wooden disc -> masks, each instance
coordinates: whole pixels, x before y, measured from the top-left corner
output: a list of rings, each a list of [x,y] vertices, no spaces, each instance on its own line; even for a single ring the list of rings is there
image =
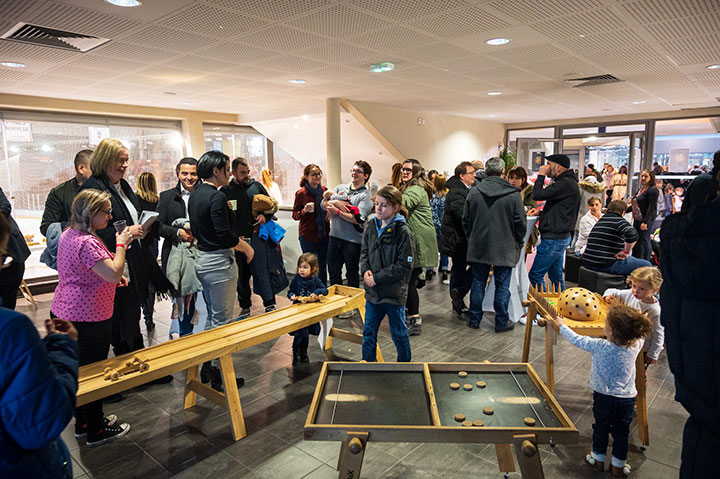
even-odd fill
[[[470,427],[474,424],[471,421],[467,420],[466,420],[462,422],[462,426],[465,427]]]
[[[476,384],[477,387],[480,388],[485,388],[486,386],[486,382],[484,381],[478,381]]]
[[[474,420],[472,423],[473,426],[476,427],[483,427],[484,425],[483,421],[479,420]]]
[[[492,415],[494,414],[494,410],[493,407],[489,407],[489,406],[483,408],[483,413],[487,415]]]
[[[464,384],[463,387],[464,390],[467,391],[471,391],[473,390],[473,386],[470,384]]]
[[[458,373],[458,377],[463,378],[467,377],[468,375],[469,374],[465,371],[461,371]]]
[[[530,426],[535,426],[536,422],[534,418],[529,417],[525,417],[524,420],[523,419],[525,425]]]
[[[464,414],[460,413],[459,413],[454,416],[455,421],[460,422],[466,421],[465,420],[466,418]]]
[[[484,360],[482,361],[481,362],[481,363],[488,364],[491,362],[488,360]]]
[[[452,384],[451,382],[449,386],[451,390],[458,390],[460,388],[460,384],[458,383],[453,382]]]

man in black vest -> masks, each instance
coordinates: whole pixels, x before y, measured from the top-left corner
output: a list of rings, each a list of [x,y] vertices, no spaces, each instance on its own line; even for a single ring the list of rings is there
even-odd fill
[[[54,223],[60,223],[60,230],[62,230],[69,224],[71,213],[70,209],[75,196],[83,182],[92,176],[92,172],[90,168],[90,158],[93,152],[92,150],[86,149],[77,153],[74,159],[75,176],[55,187],[51,190],[47,197],[40,226],[40,230],[43,235],[47,237],[47,231],[50,225]]]

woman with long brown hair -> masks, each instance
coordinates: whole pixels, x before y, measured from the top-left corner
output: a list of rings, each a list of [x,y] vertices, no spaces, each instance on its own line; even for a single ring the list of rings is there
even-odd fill
[[[627,193],[628,176],[627,171],[627,167],[624,165],[620,167],[618,172],[614,174],[612,180],[611,179],[612,191],[611,200],[624,200]]]
[[[638,191],[628,202],[628,212],[632,212],[633,220],[633,226],[640,236],[633,249],[633,256],[641,259],[650,260],[652,253],[652,248],[650,240],[650,229],[657,215],[656,210],[657,207],[658,191],[655,185],[655,173],[651,170],[643,170],[640,175],[640,187]]]
[[[446,186],[446,180],[443,174],[436,172],[432,181],[434,189],[433,195],[430,202],[437,239],[439,244],[442,225],[442,218],[444,214],[445,206],[445,201],[448,190]],[[444,284],[449,284],[448,273],[448,269],[449,257],[442,254],[440,256],[439,273]],[[426,272],[426,279],[430,281],[434,272],[434,268],[429,268]]]
[[[323,193],[328,189],[321,184],[323,173],[319,166],[315,164],[309,164],[304,167],[299,189],[295,195],[292,216],[294,220],[299,221],[299,240],[303,253],[313,253],[318,257],[319,269],[318,275],[323,284],[327,285],[327,260],[330,224],[321,207]]]

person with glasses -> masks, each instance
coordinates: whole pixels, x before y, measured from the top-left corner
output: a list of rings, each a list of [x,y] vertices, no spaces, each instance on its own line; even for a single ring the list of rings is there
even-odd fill
[[[466,198],[470,189],[475,184],[475,169],[469,161],[464,161],[455,166],[454,175],[445,183],[448,190],[445,202],[439,246],[440,252],[451,257],[452,261],[450,276],[450,294],[453,309],[464,321],[463,314],[470,314],[464,299],[470,291],[472,283],[472,272],[467,262],[467,240],[462,223],[462,219]]]
[[[127,226],[119,233],[114,233],[115,241],[111,252],[97,235],[98,231],[106,229],[112,216],[111,194],[94,189],[85,189],[78,193],[71,206],[70,226],[60,236],[57,255],[58,281],[50,310],[58,318],[72,322],[79,335],[78,343],[79,361],[81,366],[107,359],[111,339],[114,302],[117,293],[128,288],[127,278],[123,274],[127,249],[134,239],[132,226]],[[113,441],[125,435],[131,429],[128,424],[118,424],[116,415],[104,416],[101,399],[75,409],[75,438],[87,437],[87,446],[93,447]]]
[[[330,217],[330,235],[328,247],[328,269],[330,284],[342,284],[342,270],[344,265],[346,272],[347,285],[358,288],[360,284],[359,266],[364,220],[371,214],[373,206],[366,184],[372,173],[372,168],[366,161],[360,160],[355,162],[350,172],[351,176],[351,183],[338,185],[334,190],[325,192],[324,200],[321,204],[323,212],[327,212]],[[352,312],[340,317],[351,317]]]
[[[7,252],[0,264],[0,306],[10,309],[15,309],[19,287],[22,282],[25,270],[25,261],[31,254],[24,237],[17,224],[11,215],[12,205],[0,187],[0,216],[3,216],[8,222],[10,226],[10,233],[6,248]]]
[[[78,383],[78,372],[77,331],[67,320],[45,320],[47,335],[41,339],[33,322],[25,315],[0,306],[0,428],[0,477],[7,478],[13,477],[34,478],[47,477],[69,479],[73,477],[71,456],[61,436],[73,414]],[[11,225],[5,216],[0,214],[0,265],[4,262],[11,233]]]
[[[299,222],[299,240],[303,253],[313,253],[317,258],[319,266],[318,276],[324,285],[327,285],[327,259],[330,225],[325,214],[322,214],[323,193],[328,189],[320,183],[324,174],[317,164],[308,164],[304,169],[300,184],[300,189],[296,192],[292,215],[293,219]]]

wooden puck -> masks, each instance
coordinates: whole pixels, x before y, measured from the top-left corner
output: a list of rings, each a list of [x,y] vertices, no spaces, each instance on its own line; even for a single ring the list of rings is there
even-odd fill
[[[451,390],[458,390],[460,388],[460,384],[458,383],[453,382],[452,384],[451,382],[449,386]]]
[[[484,360],[482,361],[481,362],[481,363],[486,364],[492,363],[488,360]]]
[[[483,408],[483,413],[487,415],[492,415],[494,414],[494,410],[493,407],[489,407],[489,406]]]
[[[463,389],[467,391],[471,391],[473,390],[473,386],[470,384],[464,384],[463,387]]]
[[[483,421],[479,420],[474,420],[472,423],[473,426],[476,427],[483,427],[484,425]]]
[[[462,426],[465,427],[470,427],[474,424],[471,421],[467,420],[466,420],[462,422]]]
[[[523,419],[525,425],[530,426],[535,426],[536,422],[537,421],[533,418],[529,417],[525,417],[524,420]]]
[[[485,388],[486,386],[486,382],[484,381],[478,381],[476,384],[477,387],[480,388]]]
[[[463,378],[467,377],[468,375],[469,374],[465,371],[461,371],[458,373],[458,377]]]
[[[459,413],[454,416],[455,421],[460,422],[466,421],[465,420],[466,418],[464,414]]]

